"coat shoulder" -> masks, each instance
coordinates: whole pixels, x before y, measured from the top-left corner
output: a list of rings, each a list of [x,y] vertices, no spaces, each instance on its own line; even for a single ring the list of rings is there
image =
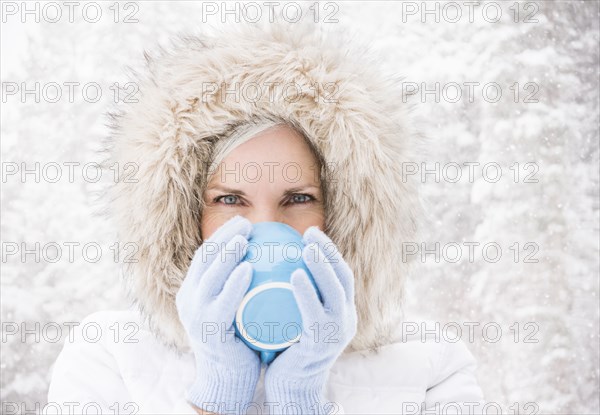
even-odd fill
[[[122,327],[124,322],[137,322],[135,313],[124,311],[101,311],[90,314],[80,321],[71,323],[71,331],[66,339],[62,349],[51,369],[51,379],[48,392],[48,402],[54,404],[61,405],[66,402],[76,401],[84,405],[89,404],[107,411],[110,405],[115,402],[125,402],[130,398],[121,377],[119,363],[111,349],[110,345],[115,343],[115,337],[119,327]],[[104,386],[99,389],[98,385]]]
[[[418,318],[403,321],[396,334],[392,336],[394,340],[390,343],[373,350],[357,351],[343,354],[332,370],[334,380],[352,379],[365,385],[381,385],[381,387],[392,387],[400,389],[409,388],[422,391],[428,391],[445,382],[452,383],[456,377],[468,377],[476,384],[475,372],[477,367],[477,361],[468,346],[468,338],[451,332],[439,323],[432,320]]]

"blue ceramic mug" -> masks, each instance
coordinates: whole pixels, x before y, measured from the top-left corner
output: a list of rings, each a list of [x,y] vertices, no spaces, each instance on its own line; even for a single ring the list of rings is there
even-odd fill
[[[251,348],[260,352],[262,362],[268,364],[281,352],[299,340],[302,332],[302,319],[292,289],[290,279],[294,270],[301,268],[307,273],[319,297],[321,297],[313,278],[302,258],[303,243],[301,234],[288,225],[277,222],[261,222],[253,224],[246,253],[242,261],[251,262],[253,269],[252,281],[237,311],[234,321],[235,333]]]

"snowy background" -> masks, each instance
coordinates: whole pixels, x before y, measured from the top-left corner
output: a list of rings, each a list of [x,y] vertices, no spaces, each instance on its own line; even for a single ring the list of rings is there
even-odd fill
[[[452,24],[455,12],[440,2],[440,19],[428,14],[425,22],[402,2],[337,2],[336,23],[359,38],[371,40],[373,49],[384,55],[387,68],[419,86],[447,85],[445,97],[413,95],[413,100],[422,101],[414,114],[428,143],[425,161],[430,169],[436,161],[448,167],[438,182],[430,174],[422,187],[427,214],[419,241],[429,250],[440,242],[441,261],[427,255],[408,285],[407,310],[442,322],[479,322],[468,345],[479,361],[478,377],[487,401],[499,403],[505,412],[540,413],[599,413],[599,101],[599,2],[593,1],[499,3],[503,16],[494,24],[495,7],[476,6],[470,23],[467,7],[462,6],[462,19]],[[111,178],[104,175],[94,184],[94,163],[89,166],[84,180],[84,164],[100,162],[99,143],[107,133],[105,112],[114,99],[114,85],[128,82],[124,64],[136,68],[143,62],[143,49],[154,51],[157,43],[165,45],[173,34],[203,28],[201,2],[152,2],[120,4],[102,3],[103,15],[96,24],[82,20],[82,2],[70,24],[66,5],[60,22],[50,23],[56,12],[48,7],[38,23],[29,15],[25,24],[4,1],[1,40],[1,71],[3,99],[1,113],[2,205],[1,317],[3,324],[0,392],[2,401],[45,403],[51,367],[67,335],[66,322],[77,322],[96,310],[125,307],[118,261],[114,261],[114,229],[102,215],[98,194]],[[48,88],[39,103],[30,95],[24,103],[9,89],[24,82],[29,87],[56,82],[62,86],[63,98],[52,104],[57,90]],[[42,338],[6,334],[18,324],[33,329],[37,321],[46,330]],[[95,89],[88,89],[88,101],[82,98],[83,85],[94,82],[100,84],[103,96],[94,103]],[[486,242],[502,248],[502,258],[493,263],[494,251],[481,252]],[[484,100],[482,85],[496,82],[503,95],[494,103],[495,90],[489,89]],[[481,170],[486,163],[498,163],[502,176],[494,184],[495,169]],[[40,179],[31,174],[21,177],[23,167],[33,169],[40,162]],[[39,241],[41,257],[29,253],[22,262],[22,248],[33,249]],[[452,183],[455,172],[447,162],[463,166],[461,179]],[[71,103],[65,82],[79,82]],[[452,103],[456,90],[451,83],[463,85],[463,97]],[[472,103],[466,97],[468,82],[476,82]],[[472,261],[467,255],[470,242],[478,242]],[[94,246],[102,247],[101,257],[94,263]],[[464,163],[475,163],[471,181]],[[54,182],[56,164],[62,168],[62,178]],[[335,9],[321,5],[322,19]],[[55,321],[63,330],[62,337],[52,342],[57,333]],[[493,341],[496,326],[502,329],[501,339]],[[463,258],[452,263],[458,245]],[[218,25],[219,18],[209,16],[208,23]],[[68,245],[77,243],[70,259]],[[69,161],[73,167],[73,180],[69,180]],[[55,260],[58,244],[63,255]],[[128,16],[139,22],[124,23]],[[482,334],[484,324],[492,328]]]

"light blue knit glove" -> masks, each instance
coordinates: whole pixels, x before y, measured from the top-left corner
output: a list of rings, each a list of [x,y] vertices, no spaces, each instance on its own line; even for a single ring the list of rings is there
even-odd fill
[[[186,396],[188,402],[206,411],[221,413],[245,413],[247,408],[253,397],[260,372],[260,360],[258,354],[243,343],[236,335],[232,324],[237,309],[251,282],[252,274],[252,265],[246,262],[241,263],[252,225],[248,220],[240,216],[235,216],[219,228],[196,251],[187,275],[181,286],[176,298],[178,314],[190,340],[190,345],[196,359],[196,377],[194,383],[187,389]]]
[[[277,413],[323,414],[339,411],[336,404],[325,402],[324,391],[330,369],[354,336],[357,329],[357,317],[354,299],[354,278],[353,273],[332,241],[316,227],[310,227],[304,232],[303,239],[306,245],[303,251],[303,258],[314,279],[323,299],[322,305],[305,271],[296,269],[291,277],[291,281],[303,324],[300,340],[281,353],[268,367],[265,374],[265,384],[266,400]]]

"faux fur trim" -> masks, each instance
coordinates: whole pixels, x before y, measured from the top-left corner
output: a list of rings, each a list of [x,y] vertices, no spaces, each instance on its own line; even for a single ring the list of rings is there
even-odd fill
[[[401,320],[404,279],[408,272],[408,264],[402,261],[402,242],[413,240],[420,206],[414,184],[402,181],[402,163],[413,160],[417,136],[411,126],[408,106],[402,102],[401,77],[383,74],[367,47],[340,33],[326,34],[313,24],[242,24],[215,34],[181,37],[154,56],[145,53],[146,65],[135,81],[140,91],[139,102],[126,104],[111,116],[112,132],[107,142],[108,164],[118,163],[122,174],[108,192],[121,241],[137,243],[136,262],[128,265],[126,272],[132,297],[153,331],[164,343],[181,351],[187,350],[187,338],[176,312],[175,297],[195,251],[200,244],[201,195],[213,144],[239,123],[262,117],[287,119],[302,129],[333,170],[333,184],[327,189],[326,232],[338,246],[355,274],[358,332],[346,351],[373,349],[391,342]],[[289,99],[289,92],[275,86],[255,103],[228,95],[223,100],[220,92],[203,95],[207,82],[223,85],[286,85],[292,83],[303,86],[303,93],[295,99]],[[312,85],[336,84],[335,102],[327,102],[325,93],[316,99]],[[135,163],[137,170],[133,176],[127,176],[134,168],[126,163]]]

